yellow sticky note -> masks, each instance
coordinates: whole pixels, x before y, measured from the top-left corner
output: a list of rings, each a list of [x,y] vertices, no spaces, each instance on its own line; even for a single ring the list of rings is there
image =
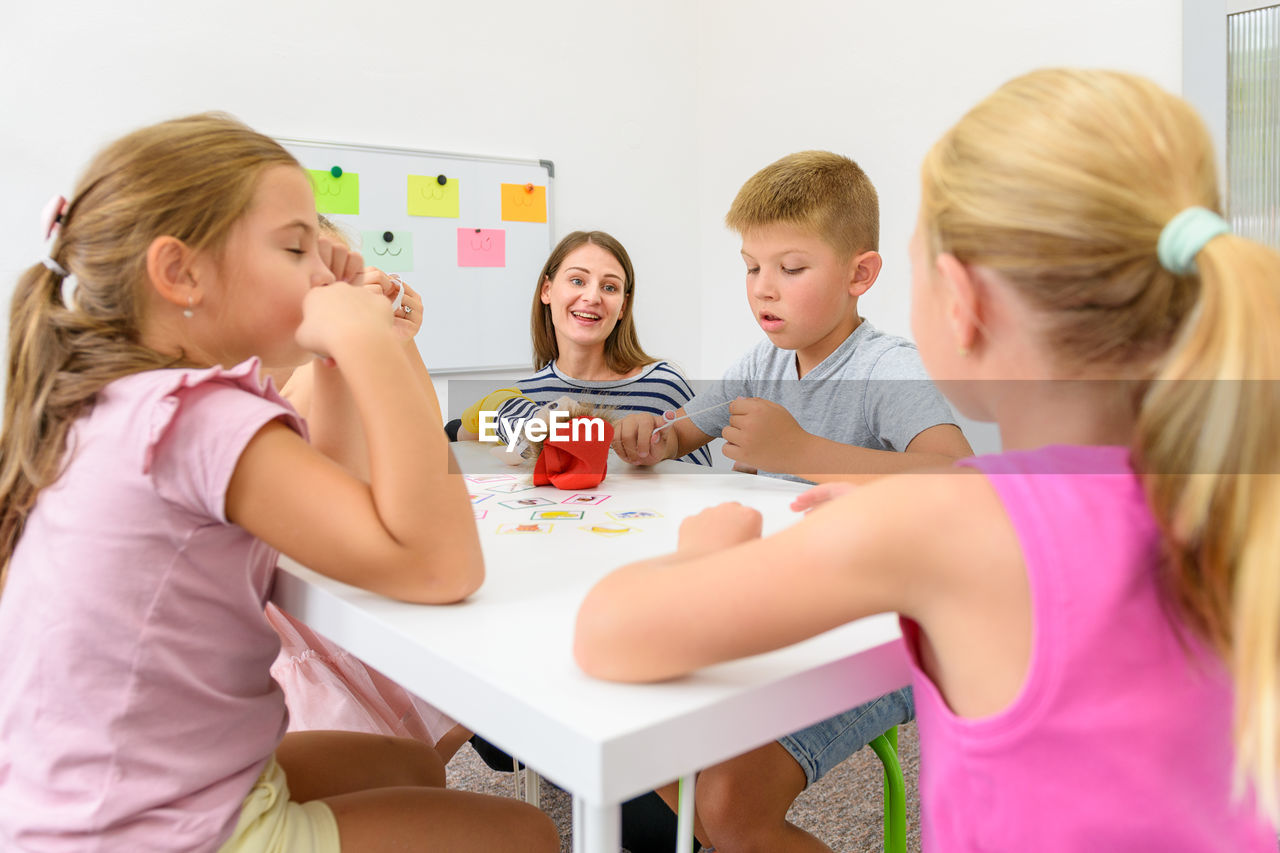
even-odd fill
[[[512,184],[502,183],[501,188],[501,219],[505,221],[547,222],[546,187],[529,184]]]
[[[357,173],[345,172],[339,169],[325,170],[308,169],[315,196],[317,212],[324,214],[347,214],[354,215],[359,213],[359,177]],[[339,175],[333,175],[334,170]]]
[[[458,218],[460,214],[460,199],[459,180],[447,177],[444,184],[439,183],[439,176],[407,175],[407,215],[449,218]]]

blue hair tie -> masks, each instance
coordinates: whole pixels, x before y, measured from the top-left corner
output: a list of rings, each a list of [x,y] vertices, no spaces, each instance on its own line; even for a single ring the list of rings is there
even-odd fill
[[[1229,223],[1215,212],[1203,207],[1193,206],[1185,209],[1170,220],[1163,228],[1158,240],[1157,253],[1160,264],[1169,271],[1177,275],[1187,275],[1195,270],[1194,259],[1208,241],[1231,230]]]

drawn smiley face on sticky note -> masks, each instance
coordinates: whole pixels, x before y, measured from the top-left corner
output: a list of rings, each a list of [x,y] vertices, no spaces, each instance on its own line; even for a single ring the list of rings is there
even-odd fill
[[[458,218],[460,214],[460,187],[458,179],[440,175],[427,176],[419,175],[407,175],[407,214],[414,216],[425,216],[447,218]],[[446,178],[443,184],[438,180],[442,177]]]
[[[459,228],[457,232],[458,266],[463,267],[505,267],[505,231],[501,229]]]
[[[361,249],[366,263],[387,272],[405,272],[413,270],[413,252],[412,231],[369,230],[361,232]]]
[[[359,173],[340,172],[337,176],[332,173],[336,170],[321,170],[307,169],[314,192],[317,212],[324,214],[344,214],[355,215],[359,213]]]

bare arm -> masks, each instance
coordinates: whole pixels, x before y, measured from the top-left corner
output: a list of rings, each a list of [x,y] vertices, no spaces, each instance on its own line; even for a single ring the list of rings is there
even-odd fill
[[[722,432],[725,442],[724,455],[740,466],[790,474],[817,482],[845,481],[864,482],[889,474],[941,466],[971,455],[972,451],[960,430],[952,424],[942,424],[925,429],[912,440],[904,452],[878,450],[841,443],[806,432],[787,409],[778,403],[762,398],[739,398],[730,405],[730,423]]]
[[[801,461],[798,471],[810,471],[797,475],[816,483],[833,482],[865,483],[885,475],[941,467],[973,455],[972,449],[959,428],[950,424],[941,424],[927,429],[918,434],[903,452],[875,450],[842,444],[813,436],[814,441]]]
[[[309,293],[298,341],[333,358],[347,382],[367,446],[367,482],[277,422],[264,427],[245,448],[232,477],[226,503],[228,518],[283,552],[321,573],[400,599],[434,603],[456,601],[476,590],[483,578],[483,562],[463,478],[449,474],[450,453],[442,430],[422,428],[441,419],[432,383],[423,383],[391,324],[384,298],[340,283]]]
[[[317,449],[365,481],[369,479],[369,452],[362,423],[348,379],[338,366],[324,359],[317,358],[297,368],[285,384],[281,393],[307,421],[312,445]],[[434,386],[413,337],[421,326],[420,298],[407,284],[403,302],[416,312],[406,317],[395,316],[394,323],[417,382],[434,395]],[[365,267],[362,274],[365,287],[389,300],[397,294],[396,282],[376,267]]]
[[[765,539],[749,538],[718,550],[690,552],[629,565],[606,577],[589,593],[578,615],[574,656],[587,674],[618,681],[652,681],[673,677],[713,663],[783,647],[865,615],[888,611],[902,612],[967,650],[974,647],[958,634],[970,630],[999,632],[1007,624],[996,616],[982,621],[992,607],[1010,610],[1009,597],[1025,586],[1017,543],[983,478],[948,472],[881,480],[817,508],[796,525]],[[707,524],[725,528],[724,518],[710,518]],[[953,612],[965,617],[954,623]]]

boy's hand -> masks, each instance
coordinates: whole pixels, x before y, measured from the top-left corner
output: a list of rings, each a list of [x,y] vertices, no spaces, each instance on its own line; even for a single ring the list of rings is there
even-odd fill
[[[853,491],[858,488],[857,484],[845,482],[831,482],[816,486],[799,495],[790,507],[793,511],[802,512],[807,512],[822,504],[840,497]]]
[[[697,556],[725,549],[760,537],[762,532],[762,515],[756,510],[734,502],[711,507],[685,519],[682,523],[679,531],[677,552],[685,556]]]
[[[725,456],[736,463],[753,468],[784,473],[797,473],[800,467],[798,457],[810,435],[802,429],[787,409],[777,403],[761,398],[739,398],[730,404],[730,422],[721,433],[727,444],[722,450]]]
[[[654,432],[668,419],[646,413],[633,413],[615,424],[615,433],[611,447],[620,458],[633,465],[653,465],[672,456],[677,448],[678,440],[674,430],[669,428]],[[670,412],[666,414],[674,417],[674,413]]]
[[[303,301],[303,319],[294,336],[299,345],[326,358],[335,357],[334,348],[354,335],[391,333],[393,321],[385,299],[379,293],[367,288],[352,286],[337,281],[333,285],[310,289]]]

